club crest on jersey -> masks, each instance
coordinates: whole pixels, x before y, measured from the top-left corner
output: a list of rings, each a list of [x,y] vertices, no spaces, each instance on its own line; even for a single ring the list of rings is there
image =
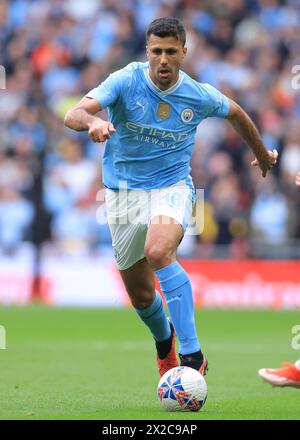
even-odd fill
[[[193,119],[194,115],[194,113],[192,109],[188,108],[186,109],[184,109],[181,113],[181,118],[183,122],[188,123]]]
[[[171,108],[170,104],[162,102],[159,102],[157,110],[157,115],[158,115],[160,119],[164,120],[168,118],[170,114]]]

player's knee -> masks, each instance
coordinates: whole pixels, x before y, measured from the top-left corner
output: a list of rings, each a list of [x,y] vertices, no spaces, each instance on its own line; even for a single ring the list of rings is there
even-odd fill
[[[153,244],[155,245],[148,246],[144,251],[146,258],[151,267],[155,270],[164,267],[172,262],[172,251],[165,246],[164,246],[160,244]]]

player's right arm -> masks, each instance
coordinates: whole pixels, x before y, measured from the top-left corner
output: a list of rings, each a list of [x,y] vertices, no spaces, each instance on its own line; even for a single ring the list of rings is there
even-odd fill
[[[74,130],[79,131],[87,131],[90,138],[95,142],[103,142],[110,138],[110,133],[114,133],[115,129],[112,123],[108,121],[106,121],[95,115],[101,110],[101,106],[97,100],[92,98],[84,97],[73,107],[67,111],[64,120],[64,125]]]

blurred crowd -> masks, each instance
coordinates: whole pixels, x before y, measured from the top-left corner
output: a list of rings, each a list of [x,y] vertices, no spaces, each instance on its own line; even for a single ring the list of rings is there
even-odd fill
[[[204,216],[205,226],[201,235],[188,237],[182,251],[183,256],[206,257],[227,256],[235,258],[283,256],[283,249],[287,249],[285,257],[293,257],[300,239],[299,191],[293,182],[300,167],[300,75],[300,4],[297,0],[77,0],[1,0],[0,5],[0,64],[6,69],[6,89],[0,90],[0,248],[3,253],[13,254],[22,242],[47,243],[51,252],[72,254],[101,253],[111,244],[108,226],[97,222],[97,211],[101,202],[101,158],[104,146],[92,143],[86,133],[75,133],[63,126],[63,117],[67,109],[114,71],[135,60],[145,61],[145,30],[154,17],[175,16],[182,19],[186,28],[188,53],[183,69],[199,82],[208,82],[239,103],[250,115],[258,127],[267,147],[279,151],[279,163],[264,180],[258,169],[250,166],[254,155],[226,121],[214,118],[204,121],[198,129],[195,151],[192,162],[192,175],[197,188],[205,188]]]

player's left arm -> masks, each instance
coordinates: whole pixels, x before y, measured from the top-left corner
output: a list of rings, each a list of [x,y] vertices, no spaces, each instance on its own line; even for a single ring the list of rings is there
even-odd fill
[[[229,98],[230,106],[229,112],[226,117],[229,121],[233,127],[241,136],[250,147],[254,153],[256,159],[251,162],[251,166],[259,166],[262,172],[262,176],[265,177],[268,171],[275,165],[277,161],[278,153],[275,149],[273,151],[267,150],[257,129],[255,125],[249,116],[237,103],[230,99]]]

